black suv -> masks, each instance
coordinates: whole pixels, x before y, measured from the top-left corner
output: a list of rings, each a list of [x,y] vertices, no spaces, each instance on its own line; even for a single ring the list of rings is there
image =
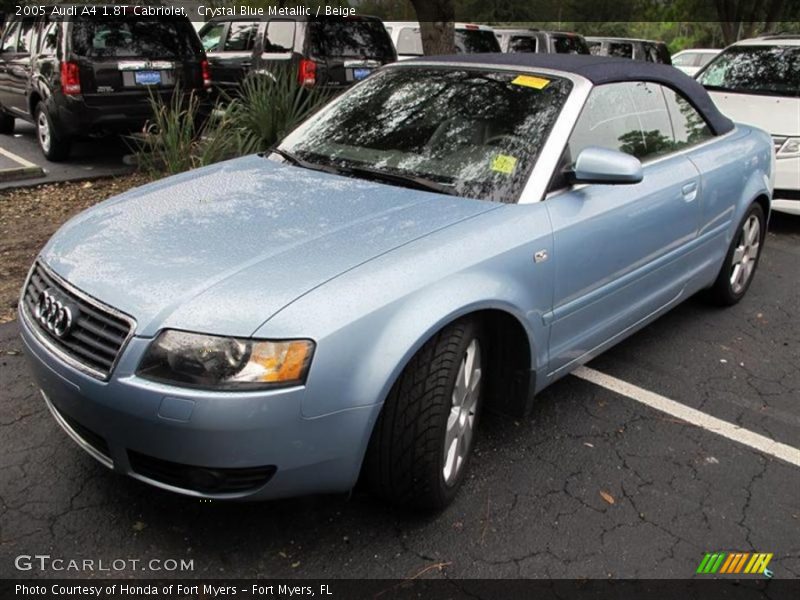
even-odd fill
[[[299,82],[306,87],[344,88],[364,78],[377,68],[396,59],[396,54],[390,37],[379,18],[359,16],[348,18],[277,18],[263,21],[217,18],[206,23],[200,31],[200,38],[209,58],[212,81],[215,87],[232,93],[248,71],[268,71],[279,65],[289,65],[296,70]]]
[[[67,158],[73,138],[139,130],[152,115],[150,97],[157,94],[169,102],[177,85],[185,95],[196,89],[204,98],[210,85],[210,75],[205,54],[191,22],[185,17],[146,19],[124,16],[117,18],[67,18],[58,21],[45,18],[13,20],[8,23],[0,40],[0,133],[13,133],[15,117],[34,122],[40,148],[48,160],[57,161]]]

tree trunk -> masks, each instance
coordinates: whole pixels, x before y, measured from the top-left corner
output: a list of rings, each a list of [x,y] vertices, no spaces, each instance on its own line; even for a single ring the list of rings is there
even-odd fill
[[[453,0],[410,0],[416,12],[420,27],[424,55],[447,54],[455,54],[454,27],[455,14]]]

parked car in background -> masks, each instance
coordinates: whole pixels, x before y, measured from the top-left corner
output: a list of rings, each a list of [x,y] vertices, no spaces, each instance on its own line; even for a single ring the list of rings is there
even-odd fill
[[[520,52],[529,53],[576,54],[590,54],[589,49],[584,38],[580,34],[568,32],[548,31],[532,29],[493,28],[504,53],[516,53]]]
[[[156,96],[169,103],[176,89],[185,94],[197,92],[204,96],[211,83],[206,56],[191,22],[185,17],[153,18],[142,19],[131,16],[104,19],[69,17],[54,22],[43,18],[10,21],[0,41],[0,133],[13,133],[15,117],[34,122],[39,145],[47,160],[56,161],[68,158],[72,140],[76,138],[140,130],[152,115],[151,97]]]
[[[721,50],[715,49],[687,49],[677,53],[671,57],[672,65],[679,69],[688,75],[693,76],[705,66],[719,54]]]
[[[456,53],[463,54],[502,52],[493,28],[483,25],[464,23],[455,23],[455,41]],[[397,52],[398,59],[403,60],[424,55],[419,22],[392,21],[383,23],[389,34]]]
[[[19,321],[25,348],[45,405],[68,435],[104,466],[157,487],[191,496],[218,499],[261,499],[350,490],[360,478],[387,501],[438,510],[452,501],[465,479],[483,409],[528,417],[535,394],[703,289],[718,303],[730,306],[743,298],[753,280],[765,235],[771,193],[772,143],[767,133],[723,118],[699,83],[670,67],[585,55],[497,54],[396,62],[333,100],[266,154],[247,156],[161,180],[102,203],[71,219],[52,237],[33,264],[20,298]]]
[[[284,17],[258,21],[229,18],[216,18],[206,23],[199,32],[204,49],[208,54],[213,86],[232,93],[249,71],[267,71],[282,66],[289,66],[297,71],[299,81],[305,86],[314,86],[335,89],[343,89],[366,77],[379,67],[397,59],[390,37],[378,18],[362,16],[347,18],[290,18]]]
[[[776,156],[775,188],[773,206],[775,210],[800,215],[800,35],[790,36],[775,35],[741,41],[727,48],[705,67],[697,76],[698,81],[707,89],[720,110],[734,120],[760,127],[772,134]]]
[[[622,38],[589,36],[585,38],[591,53],[595,55],[616,57],[663,64],[671,65],[671,58],[668,48],[664,42],[630,38]]]

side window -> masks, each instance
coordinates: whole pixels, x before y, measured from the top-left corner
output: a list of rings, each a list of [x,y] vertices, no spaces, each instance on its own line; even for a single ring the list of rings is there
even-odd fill
[[[573,163],[582,150],[590,145],[628,152],[631,146],[641,139],[642,134],[631,92],[632,83],[618,83],[599,86],[592,91],[574,129],[568,145],[571,156],[568,162]]]
[[[570,161],[574,162],[581,150],[588,146],[599,146],[628,153],[644,161],[674,151],[675,145],[669,113],[660,85],[640,82],[605,84],[593,90],[576,125],[569,143]]]
[[[16,51],[21,22],[19,21],[12,21],[8,27],[3,38],[2,47],[2,52],[16,53]]]
[[[219,22],[204,28],[201,34],[201,42],[205,51],[207,52],[216,51],[218,48],[226,26],[225,22]]]
[[[59,22],[53,22],[46,25],[41,34],[39,44],[39,52],[44,55],[51,55],[56,54],[58,41]]]
[[[255,35],[259,24],[252,22],[231,22],[227,37],[224,46],[224,51],[241,52],[251,51],[254,47]]]
[[[268,23],[264,43],[264,52],[279,53],[283,53],[292,52],[294,47],[295,29],[295,22],[288,20],[273,20]]]
[[[405,55],[413,55],[415,56],[423,54],[420,32],[418,28],[404,27],[400,29],[397,44],[397,53]]]
[[[641,129],[641,135],[630,139],[622,150],[643,160],[651,159],[661,155],[667,154],[675,150],[675,144],[670,117],[667,108],[661,86],[657,84],[639,82],[632,84],[631,91]]]
[[[669,88],[664,87],[663,91],[674,131],[675,149],[680,149],[700,143],[712,138],[713,134],[705,121],[698,111],[680,94]]]
[[[645,56],[646,56],[645,60],[649,62],[657,63],[661,62],[659,58],[658,51],[657,47],[654,44],[646,43],[644,44]]]
[[[615,57],[627,58],[629,59],[633,58],[633,48],[632,44],[628,43],[614,42],[610,42],[608,46],[608,55]]]
[[[511,36],[509,43],[508,52],[515,53],[533,53],[537,52],[537,40],[535,37],[527,36]]]

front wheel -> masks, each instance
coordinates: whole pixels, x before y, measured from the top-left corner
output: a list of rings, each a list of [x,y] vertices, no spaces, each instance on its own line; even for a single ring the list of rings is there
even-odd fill
[[[473,446],[483,393],[487,349],[479,322],[473,319],[463,319],[448,326],[428,341],[412,359],[392,388],[373,431],[365,463],[365,476],[374,492],[395,504],[430,510],[445,508],[454,498],[463,482]]]
[[[766,232],[766,221],[763,209],[758,203],[753,203],[740,223],[736,234],[735,234],[718,277],[709,292],[709,298],[716,304],[728,306],[738,303],[745,295],[753,279],[759,260]]]
[[[69,138],[61,135],[57,130],[43,103],[39,103],[36,108],[35,113],[35,121],[37,140],[39,144],[40,148],[46,159],[54,162],[58,162],[64,160],[69,156],[71,144]]]

